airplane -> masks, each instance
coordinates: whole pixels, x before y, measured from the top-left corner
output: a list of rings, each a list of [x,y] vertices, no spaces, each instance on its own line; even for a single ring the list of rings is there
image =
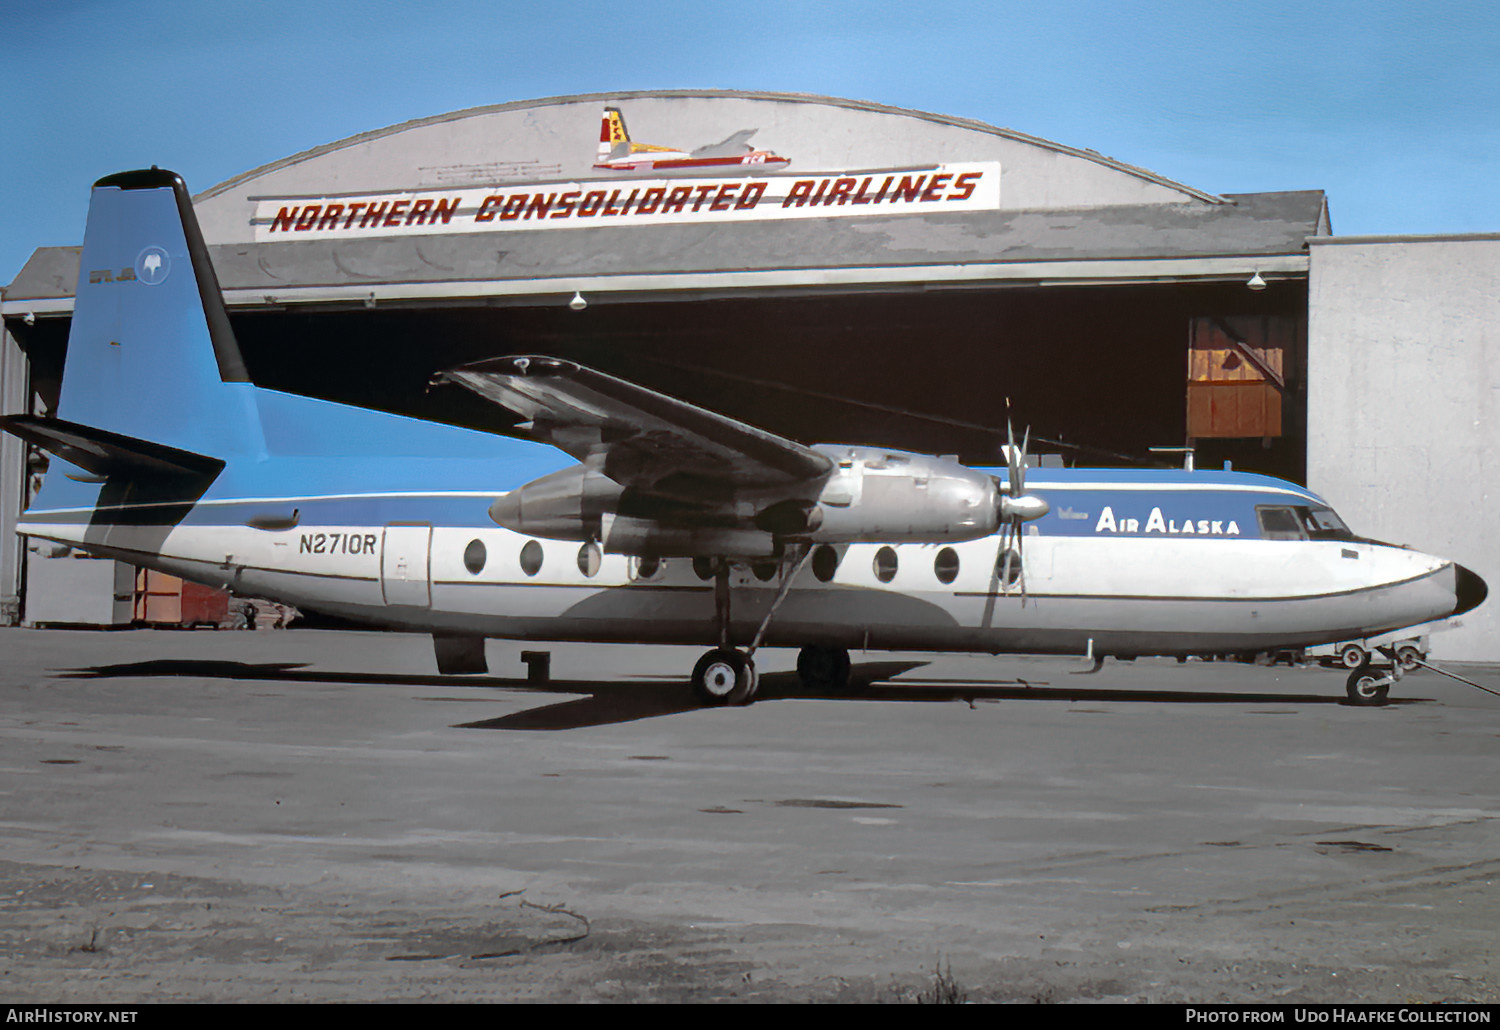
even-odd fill
[[[747,141],[757,130],[740,130],[719,143],[705,146],[689,152],[675,148],[635,142],[630,139],[623,114],[618,108],[605,107],[595,168],[608,171],[665,172],[677,175],[710,175],[739,170],[759,173],[785,168],[791,161],[770,151],[753,149]]]
[[[183,180],[157,168],[108,175],[93,186],[63,377],[55,415],[4,415],[0,426],[55,456],[18,532],[228,590],[378,627],[431,634],[440,673],[484,673],[486,638],[706,645],[690,682],[703,705],[748,704],[756,693],[759,647],[796,648],[803,682],[823,690],[849,685],[852,649],[1131,657],[1260,652],[1359,638],[1462,614],[1484,601],[1488,587],[1476,573],[1444,558],[1355,536],[1321,497],[1288,481],[1233,471],[1027,468],[1027,439],[1004,448],[1005,466],[969,468],[953,459],[866,445],[806,445],[572,362],[542,355],[497,357],[437,373],[435,385],[468,389],[521,417],[520,437],[462,428],[261,388],[249,379]],[[1354,703],[1384,703],[1399,665],[1367,666],[1352,671],[1346,689]]]

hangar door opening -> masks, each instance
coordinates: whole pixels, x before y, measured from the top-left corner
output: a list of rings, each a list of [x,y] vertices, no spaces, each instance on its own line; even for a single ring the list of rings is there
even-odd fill
[[[1305,474],[1305,284],[1282,282],[1259,294],[1237,284],[981,289],[676,300],[594,298],[578,313],[558,299],[528,306],[289,310],[238,315],[234,322],[253,378],[264,386],[492,430],[509,427],[504,413],[464,390],[428,387],[432,373],[471,361],[507,354],[547,354],[573,360],[805,442],[861,442],[960,457],[971,464],[997,464],[1008,420],[1031,431],[1035,451],[1080,465],[1179,464],[1181,455],[1153,453],[1152,448],[1192,446],[1199,468],[1233,467],[1302,481]]]

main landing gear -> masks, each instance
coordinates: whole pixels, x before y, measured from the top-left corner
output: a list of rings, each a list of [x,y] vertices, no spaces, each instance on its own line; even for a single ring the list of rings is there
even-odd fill
[[[692,674],[692,684],[695,694],[702,703],[713,706],[747,704],[754,700],[758,685],[758,676],[751,654],[729,647],[720,647],[706,653],[697,663]],[[799,651],[797,666],[798,675],[805,686],[816,691],[841,691],[849,685],[852,665],[848,650],[842,648],[818,646],[806,646]]]
[[[802,647],[797,660],[797,671],[804,685],[812,689],[829,690],[841,690],[848,686],[851,670],[850,652],[842,648],[818,646]]]
[[[795,549],[784,562],[782,583],[748,647],[741,651],[730,644],[730,600],[729,585],[730,563],[725,559],[716,559],[714,566],[715,621],[719,645],[702,656],[694,667],[691,683],[695,695],[702,704],[715,706],[749,704],[754,698],[759,684],[753,658],[775,613],[787,595],[794,580],[811,553],[811,549],[804,545]],[[815,689],[843,688],[849,681],[851,664],[848,651],[841,648],[812,646],[802,648],[796,668],[804,684]]]
[[[699,700],[708,705],[725,705],[746,704],[753,700],[758,684],[758,677],[751,655],[730,647],[720,647],[706,653],[697,663],[692,673],[692,687]]]

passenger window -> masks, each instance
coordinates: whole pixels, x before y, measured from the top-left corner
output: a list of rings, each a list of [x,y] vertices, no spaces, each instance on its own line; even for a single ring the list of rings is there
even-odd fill
[[[602,558],[598,545],[592,542],[586,542],[580,548],[577,558],[577,564],[580,572],[587,577],[593,578],[600,569]]]
[[[1021,577],[1023,571],[1022,564],[1022,558],[1018,551],[1012,548],[1007,548],[997,556],[995,571],[996,578],[1001,581],[1007,590],[1017,584]]]
[[[536,576],[541,569],[544,555],[542,547],[537,540],[530,540],[522,549],[520,556],[520,564],[523,572],[530,577]]]
[[[1290,507],[1268,506],[1256,506],[1257,513],[1262,539],[1299,540],[1306,539],[1301,522],[1295,509]]]
[[[890,583],[896,575],[898,564],[897,554],[891,546],[883,546],[876,553],[873,564],[875,574],[877,579],[883,583]]]
[[[477,576],[481,573],[485,566],[487,558],[487,550],[482,540],[474,539],[466,546],[463,557],[463,562],[467,570],[472,574]]]
[[[641,556],[634,559],[633,563],[635,571],[635,578],[642,580],[649,580],[656,576],[664,566],[664,562],[657,556]]]
[[[934,561],[934,572],[938,580],[944,584],[952,584],[959,573],[959,557],[956,551],[950,547],[944,547],[937,554]]]
[[[840,561],[840,556],[837,550],[831,546],[825,544],[820,546],[814,551],[811,561],[814,574],[820,582],[829,582],[834,578]]]

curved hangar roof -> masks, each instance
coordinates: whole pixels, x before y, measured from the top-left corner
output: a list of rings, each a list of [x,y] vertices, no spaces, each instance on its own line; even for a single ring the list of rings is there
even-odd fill
[[[797,95],[683,91],[576,96],[482,107],[418,120],[338,141],[255,169],[197,195],[196,208],[227,296],[233,306],[530,297],[573,293],[638,295],[682,290],[693,296],[762,290],[853,289],[954,284],[1182,281],[1307,275],[1307,236],[1327,234],[1326,206],[1321,191],[1215,196],[1099,155],[981,123],[845,100]],[[6,293],[6,311],[43,310],[49,297],[70,308],[77,250],[39,250]]]

